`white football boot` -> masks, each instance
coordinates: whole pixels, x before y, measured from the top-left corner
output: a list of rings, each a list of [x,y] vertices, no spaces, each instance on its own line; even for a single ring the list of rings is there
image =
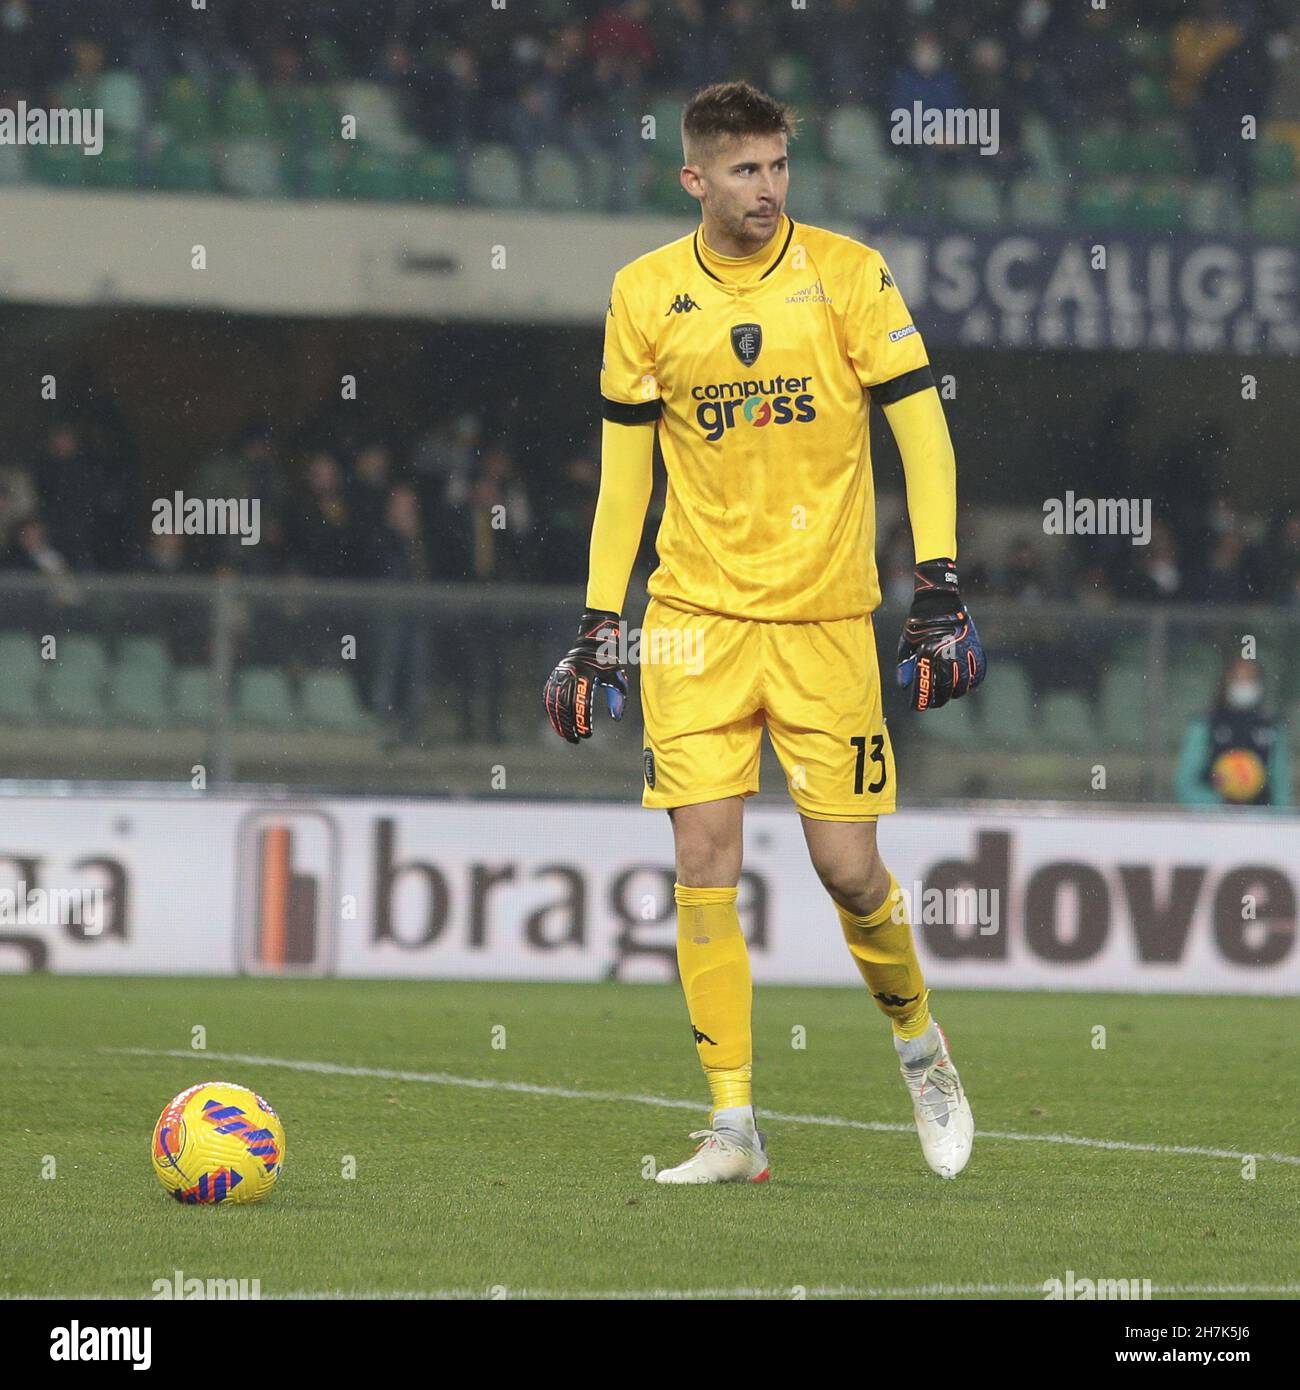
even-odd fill
[[[943,1178],[955,1178],[966,1166],[972,1152],[974,1133],[973,1115],[956,1069],[949,1054],[945,1034],[934,1024],[940,1046],[913,1065],[903,1062],[900,1069],[912,1097],[915,1121],[925,1158],[931,1169]]]
[[[735,1129],[707,1129],[690,1133],[691,1138],[701,1140],[693,1155],[680,1165],[656,1173],[656,1182],[666,1184],[693,1184],[767,1181],[770,1173],[765,1147],[766,1134],[755,1129],[752,1141]]]

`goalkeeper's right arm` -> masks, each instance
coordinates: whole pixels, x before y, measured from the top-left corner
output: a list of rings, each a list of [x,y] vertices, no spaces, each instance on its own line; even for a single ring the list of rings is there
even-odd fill
[[[604,686],[610,714],[621,718],[627,688],[625,674],[609,639],[617,634],[626,591],[641,539],[653,483],[654,423],[627,425],[605,420],[602,427],[601,479],[591,538],[586,611],[580,620],[578,642],[559,662],[546,682],[545,701],[549,720],[558,735],[573,743],[591,736],[595,688]]]

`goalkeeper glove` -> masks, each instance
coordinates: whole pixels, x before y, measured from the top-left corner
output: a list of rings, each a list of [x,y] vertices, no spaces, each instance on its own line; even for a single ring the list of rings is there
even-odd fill
[[[548,717],[557,734],[574,744],[592,735],[595,690],[600,686],[604,689],[609,713],[616,721],[622,717],[628,689],[625,672],[618,660],[619,615],[609,611],[589,610],[582,615],[577,642],[559,662],[547,680],[544,693]]]
[[[897,656],[897,683],[910,690],[910,706],[917,711],[938,707],[973,690],[984,678],[986,667],[985,655],[969,611],[959,593],[955,563],[947,559],[933,559],[915,566],[916,587],[911,609],[900,639]]]

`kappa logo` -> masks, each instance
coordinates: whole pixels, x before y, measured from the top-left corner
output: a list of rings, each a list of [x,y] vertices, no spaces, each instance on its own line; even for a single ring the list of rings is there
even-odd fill
[[[879,291],[882,292],[887,288],[892,288],[896,285],[889,272],[882,266],[880,273],[881,278],[880,282]]]
[[[872,996],[886,1006],[897,1008],[903,1007],[919,998],[919,994],[908,998],[904,998],[890,993],[877,993]]]
[[[692,1029],[695,1041],[697,1045],[704,1042],[717,1047],[717,1043],[712,1039],[692,1025]]]
[[[666,312],[665,317],[675,313],[687,313],[693,310],[700,310],[701,308],[689,294],[682,294],[678,293]]]

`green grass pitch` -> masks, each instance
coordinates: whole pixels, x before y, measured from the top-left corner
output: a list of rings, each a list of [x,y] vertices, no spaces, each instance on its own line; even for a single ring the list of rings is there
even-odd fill
[[[704,1295],[750,1290],[783,1297],[888,1294],[927,1289],[1041,1298],[1044,1280],[1067,1277],[1150,1279],[1157,1290],[1249,1288],[1285,1296],[1298,1292],[1294,1217],[1300,1197],[1300,1116],[1292,1098],[1300,1055],[1300,1000],[945,992],[934,997],[983,1135],[963,1176],[945,1183],[925,1168],[885,1022],[861,991],[759,987],[755,998],[756,1096],[774,1170],[769,1184],[713,1188],[661,1188],[644,1177],[647,1161],[679,1163],[706,1116],[705,1090],[676,986],[9,977],[1,978],[0,1295],[150,1297],[157,1278],[257,1278],[263,1295]],[[168,1098],[193,1082],[235,1080],[266,1095],[286,1124],[287,1164],[270,1198],[250,1207],[183,1208],[163,1193],[148,1159],[153,1124]],[[1161,1148],[1097,1148],[1035,1137],[1063,1135]],[[267,1060],[335,1064],[339,1071],[297,1069]],[[189,1051],[193,1028],[205,1028],[208,1053]]]

